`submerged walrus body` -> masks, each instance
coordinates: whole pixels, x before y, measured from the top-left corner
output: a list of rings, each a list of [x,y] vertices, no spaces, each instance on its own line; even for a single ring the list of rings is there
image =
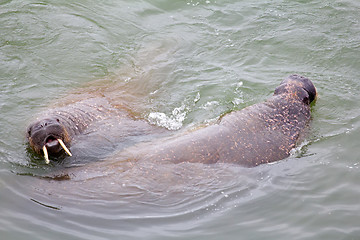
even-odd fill
[[[118,154],[119,161],[132,161],[171,162],[175,163],[186,162],[216,163],[221,162],[235,163],[250,167],[283,159],[290,155],[290,150],[294,148],[306,130],[310,120],[310,103],[317,97],[316,89],[309,79],[296,75],[291,75],[277,87],[273,96],[266,101],[226,115],[221,118],[218,123],[201,129],[169,138],[165,138],[144,144],[137,144],[125,150],[121,150]],[[69,147],[71,143],[71,138],[82,133],[86,127],[102,118],[117,115],[112,108],[107,106],[102,108],[79,109],[74,112],[67,112],[65,107],[52,115],[51,120],[40,120],[29,127],[28,137],[30,145],[36,152],[40,153],[45,149],[52,154],[62,151],[61,140]],[[120,119],[126,119],[126,114],[120,115]],[[137,125],[136,121],[131,120]],[[48,123],[46,127],[44,122]]]

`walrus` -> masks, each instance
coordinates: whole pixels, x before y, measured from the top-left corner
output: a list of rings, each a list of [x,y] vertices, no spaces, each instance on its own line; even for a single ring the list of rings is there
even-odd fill
[[[289,156],[291,150],[302,140],[310,121],[311,116],[310,105],[316,98],[317,94],[316,88],[309,79],[299,75],[290,75],[276,88],[273,95],[268,100],[222,116],[217,123],[203,128],[173,136],[160,139],[150,143],[134,145],[125,150],[120,151],[119,155],[130,161],[146,160],[147,161],[180,163],[185,162],[198,162],[207,164],[218,163],[236,163],[247,167],[251,167],[280,160]],[[39,120],[28,127],[28,143],[38,153],[43,153],[47,162],[48,154],[56,154],[61,151],[65,151],[70,154],[71,139],[80,134],[89,126],[100,119],[113,114],[114,109],[101,99],[92,99],[92,103],[81,102],[69,109],[66,105],[63,109],[54,110],[49,117]]]
[[[50,163],[50,158],[56,158],[62,155],[64,152],[70,156],[72,156],[70,148],[75,140],[82,141],[87,138],[97,137],[104,138],[99,141],[97,139],[91,143],[89,140],[90,148],[95,148],[94,143],[98,146],[114,145],[130,145],[124,141],[135,142],[135,136],[155,135],[165,133],[166,129],[149,124],[147,121],[137,118],[128,111],[123,108],[115,106],[109,102],[108,98],[96,96],[87,99],[83,99],[75,102],[40,113],[33,123],[28,126],[26,135],[29,145],[35,153],[44,155],[46,163]],[[101,134],[96,135],[92,132],[101,132]],[[114,133],[114,128],[121,130]],[[98,149],[91,149],[96,152]]]

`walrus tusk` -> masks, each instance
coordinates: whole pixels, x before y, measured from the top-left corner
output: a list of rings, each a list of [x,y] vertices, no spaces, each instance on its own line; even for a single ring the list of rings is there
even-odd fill
[[[72,156],[71,152],[69,150],[61,139],[57,139],[60,144],[68,155],[71,156]]]
[[[48,152],[46,147],[44,144],[43,148],[44,156],[46,164],[49,164],[50,163],[48,155]]]

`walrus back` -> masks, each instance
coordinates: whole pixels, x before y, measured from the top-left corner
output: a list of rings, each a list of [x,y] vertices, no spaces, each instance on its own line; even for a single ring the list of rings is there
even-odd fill
[[[176,136],[170,139],[163,139],[156,143],[150,146],[151,150],[145,147],[133,154],[137,160],[144,159],[147,161],[170,162],[176,163],[185,162],[198,162],[211,164],[219,162],[226,163],[236,163],[248,167],[256,166],[260,164],[269,163],[283,159],[289,156],[290,150],[294,148],[308,127],[310,119],[310,110],[309,101],[303,99],[309,99],[307,92],[300,86],[291,84],[283,91],[279,91],[265,102],[253,105],[241,110],[230,113],[222,117],[218,124],[213,125],[194,131]]]

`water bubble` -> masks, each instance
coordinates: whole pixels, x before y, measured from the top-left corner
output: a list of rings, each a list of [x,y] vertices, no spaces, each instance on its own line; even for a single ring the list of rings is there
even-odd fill
[[[228,194],[225,194],[222,190],[221,194],[226,198],[230,197],[229,196]]]
[[[196,94],[194,101],[193,99],[194,103],[196,103],[200,100],[201,96],[200,97],[200,92],[198,92],[197,95]]]

